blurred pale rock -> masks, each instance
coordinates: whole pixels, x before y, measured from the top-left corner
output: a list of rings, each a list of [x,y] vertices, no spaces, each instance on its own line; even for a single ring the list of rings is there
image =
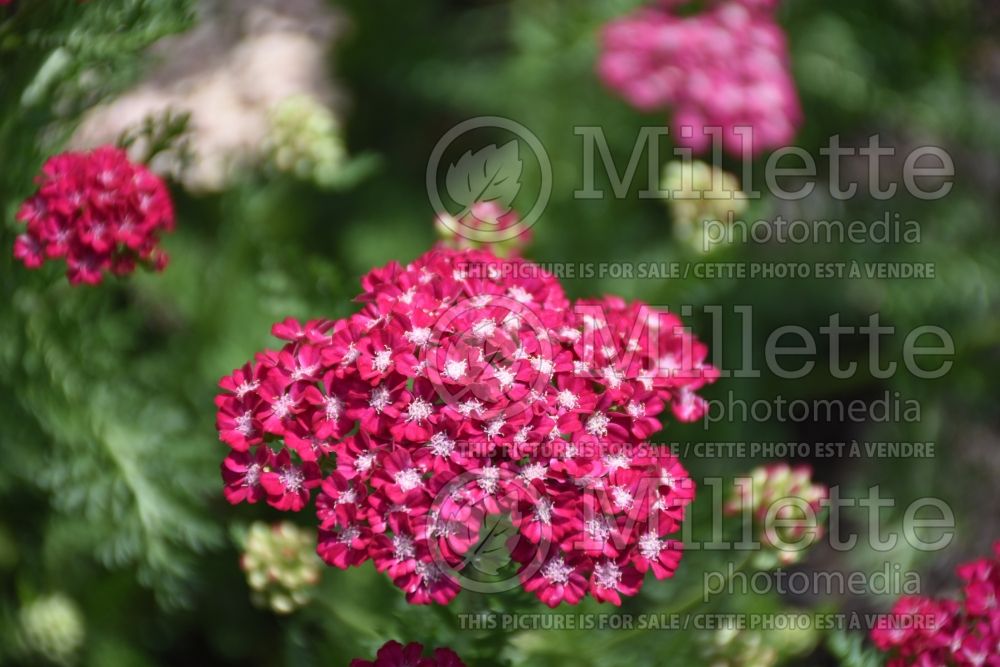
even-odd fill
[[[188,142],[192,160],[182,169],[180,154],[172,150],[157,155],[152,168],[178,179],[192,191],[215,191],[225,188],[239,169],[259,164],[267,159],[267,143],[273,110],[286,99],[305,96],[326,107],[337,108],[340,100],[328,74],[329,48],[345,26],[345,19],[320,0],[207,0],[201,4],[199,24],[190,32],[160,41],[148,55],[154,62],[145,80],[119,98],[88,113],[72,142],[79,149],[114,142],[125,132],[140,126],[148,117],[158,117],[169,111],[190,114]],[[138,153],[144,149],[138,144],[132,148]]]

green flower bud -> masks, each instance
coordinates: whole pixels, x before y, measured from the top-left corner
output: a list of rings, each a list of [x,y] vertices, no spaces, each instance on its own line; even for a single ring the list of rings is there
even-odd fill
[[[694,248],[697,252],[706,252],[727,236],[730,215],[734,218],[745,213],[747,209],[747,201],[735,176],[719,168],[701,161],[684,162],[672,161],[665,166],[660,189],[668,193],[666,200],[673,218],[674,232],[678,239]]]
[[[315,534],[311,531],[305,530],[287,521],[272,525],[258,522],[251,525],[246,537],[241,564],[246,574],[252,600],[259,606],[268,607],[280,614],[288,614],[309,603],[322,572],[322,563],[315,552]]]
[[[295,96],[286,99],[274,106],[269,116],[269,133],[267,143],[273,164],[280,170],[325,187],[336,183],[347,158],[338,120],[330,109],[309,96]]]
[[[772,667],[790,658],[804,655],[813,650],[821,635],[813,628],[789,628],[777,630],[751,630],[726,627],[707,633],[700,634],[697,639],[704,662],[712,667]]]
[[[19,611],[19,624],[18,639],[24,653],[34,658],[39,658],[58,665],[70,665],[74,663],[85,638],[85,628],[82,614],[73,600],[59,593],[38,598]]]
[[[806,549],[817,541],[823,535],[823,527],[820,520],[822,501],[827,495],[827,487],[811,481],[811,469],[807,466],[792,467],[785,463],[762,466],[754,469],[749,477],[738,478],[724,510],[729,514],[741,516],[745,520],[752,521],[757,532],[756,537],[764,548],[754,557],[753,566],[763,570],[800,561]]]
[[[503,209],[494,202],[481,202],[475,204],[467,211],[458,217],[444,214],[435,219],[435,230],[439,238],[445,246],[458,249],[469,249],[488,248],[498,257],[520,256],[532,239],[531,230],[521,220],[516,211]]]

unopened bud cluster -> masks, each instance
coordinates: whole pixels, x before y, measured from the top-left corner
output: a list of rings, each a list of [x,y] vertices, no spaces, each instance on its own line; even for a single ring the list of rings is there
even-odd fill
[[[435,229],[444,246],[455,249],[472,249],[487,248],[499,257],[520,256],[533,239],[530,227],[523,222],[515,210],[503,210],[496,202],[479,202],[470,207],[468,211],[457,216],[441,215],[435,221]]]
[[[700,636],[701,654],[704,664],[710,667],[773,667],[784,662],[789,658],[806,653],[814,647],[818,636],[813,630],[801,629],[774,631],[761,631],[732,628],[722,628]]]
[[[270,115],[269,142],[273,162],[278,169],[322,186],[332,185],[337,181],[346,160],[346,153],[338,120],[329,108],[309,96],[294,96],[280,102],[273,108]]]
[[[283,522],[272,525],[258,522],[251,525],[247,535],[241,564],[246,574],[254,602],[259,605],[268,607],[278,613],[287,614],[307,604],[310,600],[314,589],[320,578],[321,562],[315,553],[315,533],[301,529],[291,522]]]
[[[727,222],[730,218],[743,215],[747,209],[747,200],[741,190],[737,177],[716,166],[700,161],[672,161],[665,166],[661,188],[664,193],[668,193],[666,201],[672,214],[675,236],[698,251],[715,246],[705,240],[706,222]]]
[[[82,614],[73,600],[59,593],[38,598],[22,608],[19,613],[19,630],[17,635],[19,647],[26,658],[33,660],[40,660],[59,665],[70,665],[74,663],[85,639],[85,628]]]
[[[823,531],[819,518],[822,500],[827,497],[828,488],[812,481],[810,466],[791,467],[786,462],[757,467],[749,477],[737,478],[733,494],[725,508],[728,514],[737,514],[753,522],[754,537],[765,548],[754,557],[754,566],[764,569],[800,562],[806,548],[817,542]]]

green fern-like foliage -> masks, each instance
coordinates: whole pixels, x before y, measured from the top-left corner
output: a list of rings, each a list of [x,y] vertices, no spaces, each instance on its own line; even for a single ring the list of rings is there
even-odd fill
[[[58,566],[90,554],[109,567],[135,566],[142,581],[157,590],[165,602],[182,602],[191,576],[189,555],[218,543],[220,529],[205,518],[202,499],[212,477],[212,465],[189,444],[193,428],[186,409],[157,382],[162,369],[150,368],[137,358],[150,347],[147,315],[127,307],[132,298],[121,285],[93,291],[71,289],[53,270],[27,275],[6,250],[0,254],[0,401],[3,405],[3,450],[12,462],[0,472],[2,489],[35,488],[51,508],[44,543],[51,565]],[[192,20],[190,2],[119,1],[86,3],[62,2],[20,3],[14,14],[0,23],[0,90],[0,144],[6,163],[0,179],[4,218],[3,247],[9,248],[17,228],[12,218],[18,201],[32,190],[32,178],[44,157],[57,150],[75,124],[80,111],[130,83],[138,72],[143,50],[161,37],[187,28]]]
[[[839,661],[840,667],[882,667],[883,659],[874,649],[863,645],[861,637],[857,634],[850,634],[840,631],[831,634],[828,640],[827,645],[830,651]]]

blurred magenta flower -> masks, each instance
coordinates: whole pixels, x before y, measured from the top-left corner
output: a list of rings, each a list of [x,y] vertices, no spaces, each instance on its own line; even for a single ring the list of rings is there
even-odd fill
[[[993,544],[993,558],[982,558],[958,567],[957,572],[963,583],[961,600],[935,599],[918,596],[906,596],[899,599],[889,614],[881,617],[871,633],[871,638],[879,649],[889,654],[888,667],[901,667],[935,665],[954,665],[958,667],[1000,667],[1000,540]]]
[[[173,231],[174,213],[168,190],[161,179],[142,165],[130,162],[124,151],[107,145],[88,153],[69,152],[54,156],[46,162],[39,178],[37,192],[22,204],[16,217],[28,227],[15,241],[14,256],[31,269],[39,268],[46,260],[66,259],[68,280],[73,284],[99,284],[107,272],[117,275],[129,274],[139,262],[155,270],[163,270],[169,258],[157,245],[160,231]]]
[[[778,3],[772,0],[716,0],[703,12],[688,17],[677,14],[675,5],[684,3],[664,2],[609,23],[603,30],[598,72],[604,82],[641,111],[672,109],[671,132],[676,143],[699,152],[709,149],[714,139],[708,128],[720,128],[722,146],[734,155],[755,154],[790,143],[802,116],[795,85],[790,73],[785,35],[771,13]]]
[[[421,644],[413,642],[404,646],[395,640],[388,642],[380,648],[374,661],[355,659],[350,663],[350,667],[466,667],[464,663],[455,652],[447,648],[439,648],[435,649],[432,657],[423,657],[424,648]]]

